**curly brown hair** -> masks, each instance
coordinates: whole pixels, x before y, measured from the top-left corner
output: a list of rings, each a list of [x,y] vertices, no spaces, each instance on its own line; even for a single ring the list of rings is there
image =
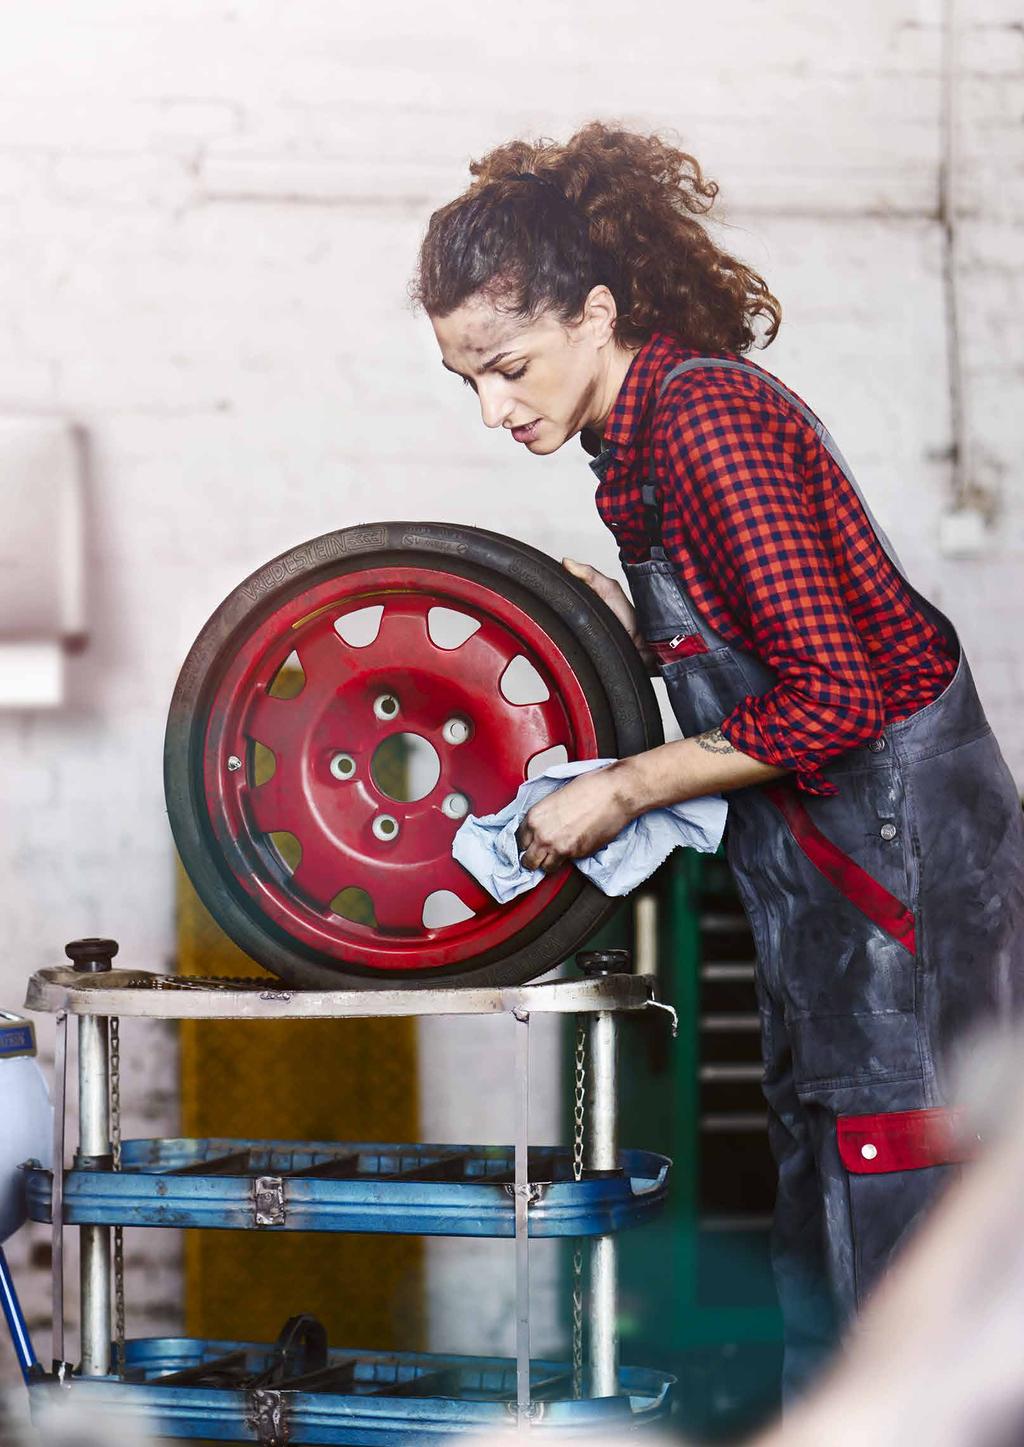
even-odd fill
[[[781,321],[781,306],[759,275],[716,245],[698,218],[709,213],[719,188],[704,176],[696,159],[656,135],[643,135],[594,121],[581,128],[567,143],[511,141],[469,165],[474,180],[464,193],[432,214],[409,293],[430,315],[444,317],[480,293],[516,317],[531,318],[549,310],[566,323],[578,318],[590,289],[603,282],[618,301],[617,338],[626,345],[639,345],[656,330],[671,331],[697,350],[742,352],[774,341]]]

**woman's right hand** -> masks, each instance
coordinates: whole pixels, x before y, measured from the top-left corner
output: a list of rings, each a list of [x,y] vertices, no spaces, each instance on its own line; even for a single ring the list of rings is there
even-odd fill
[[[655,659],[639,634],[634,607],[620,584],[615,580],[603,574],[591,565],[565,557],[561,563],[569,573],[589,586],[611,610],[626,630],[649,671],[654,671]]]

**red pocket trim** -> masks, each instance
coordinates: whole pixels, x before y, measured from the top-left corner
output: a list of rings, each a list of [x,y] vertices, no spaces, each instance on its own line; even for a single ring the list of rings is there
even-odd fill
[[[648,646],[660,663],[670,663],[679,659],[709,652],[708,646],[700,632],[686,635],[680,633],[670,640],[648,641]]]
[[[913,912],[841,850],[815,825],[806,808],[790,788],[771,784],[763,791],[783,816],[800,848],[815,867],[858,909],[911,953],[916,951],[916,932]]]
[[[848,1172],[859,1174],[874,1174],[917,1169],[966,1161],[972,1157],[977,1148],[977,1138],[965,1139],[964,1112],[957,1108],[928,1108],[920,1110],[861,1116],[842,1116],[837,1119],[837,1138],[840,1157]]]

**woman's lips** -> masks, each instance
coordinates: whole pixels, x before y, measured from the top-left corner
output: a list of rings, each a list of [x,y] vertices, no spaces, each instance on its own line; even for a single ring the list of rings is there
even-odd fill
[[[511,428],[513,438],[518,442],[527,442],[532,440],[535,435],[541,419],[537,418],[529,424],[522,426]]]

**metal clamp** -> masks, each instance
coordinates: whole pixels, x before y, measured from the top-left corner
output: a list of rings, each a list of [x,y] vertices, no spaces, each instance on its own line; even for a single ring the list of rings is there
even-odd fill
[[[261,1447],[286,1447],[291,1435],[287,1412],[283,1394],[276,1390],[262,1388],[251,1390],[247,1395],[246,1425],[253,1431]]]
[[[535,1205],[543,1200],[550,1183],[544,1182],[531,1182],[523,1186],[509,1183],[505,1183],[504,1188],[506,1194],[514,1199],[518,1197],[525,1198],[528,1207]]]
[[[542,1422],[545,1417],[546,1402],[532,1401],[524,1407],[520,1408],[515,1402],[506,1401],[505,1406],[506,1415],[521,1426],[525,1425],[530,1426]]]
[[[253,1197],[253,1222],[256,1227],[277,1227],[285,1225],[286,1219],[284,1178],[277,1176],[259,1176],[254,1179],[252,1191]]]

